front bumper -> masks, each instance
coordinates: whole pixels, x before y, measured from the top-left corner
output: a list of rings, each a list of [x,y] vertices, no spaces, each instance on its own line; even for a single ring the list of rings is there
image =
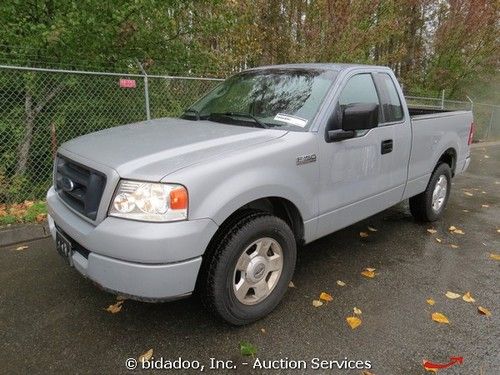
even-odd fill
[[[194,289],[203,254],[208,244],[218,227],[212,220],[208,219],[167,223],[148,223],[108,217],[96,225],[92,225],[70,209],[62,202],[52,187],[47,194],[49,217],[49,226],[54,239],[56,226],[77,245],[72,256],[74,266],[82,274],[108,290],[142,299],[153,299],[158,300],[175,298],[191,293]]]

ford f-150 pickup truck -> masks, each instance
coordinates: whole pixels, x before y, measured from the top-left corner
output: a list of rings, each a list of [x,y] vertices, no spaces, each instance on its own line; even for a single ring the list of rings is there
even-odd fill
[[[388,67],[337,64],[293,64],[262,67],[244,71],[229,78],[188,108],[180,118],[163,118],[107,129],[79,137],[61,145],[54,164],[54,183],[48,192],[49,224],[57,249],[76,270],[110,292],[145,301],[163,301],[188,296],[196,290],[209,310],[233,325],[250,323],[270,313],[283,298],[294,273],[297,246],[308,243],[409,199],[411,213],[419,221],[435,221],[443,214],[450,192],[452,177],[468,168],[474,128],[471,112],[407,107],[402,91],[392,71]]]

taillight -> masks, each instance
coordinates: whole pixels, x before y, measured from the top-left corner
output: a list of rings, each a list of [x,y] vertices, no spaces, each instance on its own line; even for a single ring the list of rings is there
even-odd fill
[[[472,144],[475,131],[475,126],[474,122],[471,122],[469,134],[468,139],[468,145],[470,145]]]

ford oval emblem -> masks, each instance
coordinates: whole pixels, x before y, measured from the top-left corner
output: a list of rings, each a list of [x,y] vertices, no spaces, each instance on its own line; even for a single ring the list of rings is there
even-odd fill
[[[74,182],[69,178],[67,177],[63,177],[61,181],[62,189],[67,192],[73,191],[74,190],[75,186]]]

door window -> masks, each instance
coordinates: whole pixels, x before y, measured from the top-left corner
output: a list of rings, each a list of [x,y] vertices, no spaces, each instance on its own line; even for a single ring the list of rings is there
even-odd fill
[[[404,116],[403,110],[399,96],[394,83],[390,75],[381,72],[378,76],[377,83],[384,85],[386,94],[384,99],[383,108],[385,122],[394,122],[401,121]]]

